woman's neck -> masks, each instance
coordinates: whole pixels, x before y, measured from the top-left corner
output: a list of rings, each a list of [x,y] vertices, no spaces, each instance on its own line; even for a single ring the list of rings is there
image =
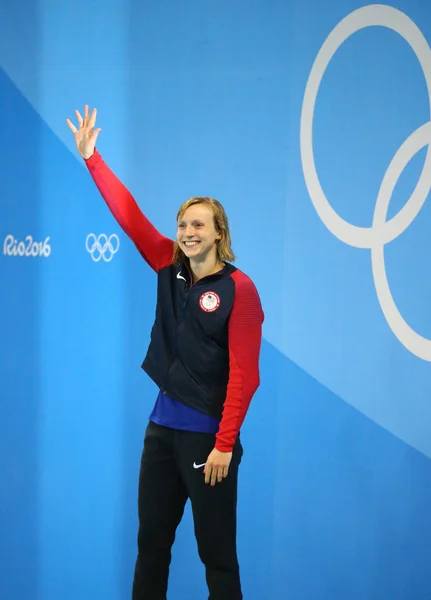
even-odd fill
[[[212,257],[203,262],[196,262],[190,261],[190,268],[193,275],[194,282],[219,271],[225,266],[223,262],[219,260],[217,256],[213,258]]]

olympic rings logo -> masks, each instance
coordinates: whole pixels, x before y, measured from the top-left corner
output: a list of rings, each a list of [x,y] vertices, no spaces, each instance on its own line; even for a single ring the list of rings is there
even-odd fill
[[[431,50],[423,34],[413,21],[400,11],[392,7],[383,5],[369,5],[352,12],[334,28],[323,44],[313,64],[306,87],[303,101],[300,128],[300,142],[301,158],[305,181],[310,197],[319,216],[330,232],[340,240],[353,247],[370,249],[373,277],[377,295],[382,311],[390,328],[400,342],[412,353],[423,360],[431,361],[431,341],[414,331],[402,317],[392,297],[385,269],[384,246],[395,239],[407,229],[419,213],[431,188],[431,122],[425,123],[410,135],[403,143],[393,158],[384,176],[378,193],[371,227],[362,227],[351,224],[336,213],[328,201],[320,184],[315,165],[313,149],[313,121],[316,99],[322,79],[330,61],[343,42],[356,32],[371,26],[382,26],[395,31],[410,45],[422,68],[426,82],[431,109]],[[427,151],[425,162],[417,185],[403,208],[391,219],[387,220],[387,213],[392,194],[399,178],[410,160],[426,145]]]
[[[102,259],[106,262],[110,262],[118,250],[120,245],[119,237],[115,234],[111,234],[109,237],[105,234],[101,234],[97,237],[94,233],[90,233],[87,237],[85,243],[86,249],[90,254],[94,262],[98,262]]]

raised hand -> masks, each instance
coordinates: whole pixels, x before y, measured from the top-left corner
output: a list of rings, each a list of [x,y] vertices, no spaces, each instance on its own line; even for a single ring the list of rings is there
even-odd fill
[[[89,109],[88,105],[85,105],[84,110],[84,119],[77,109],[75,112],[78,120],[79,129],[77,129],[73,123],[67,118],[66,122],[73,133],[75,138],[75,141],[79,154],[86,160],[90,158],[94,152],[97,138],[102,128],[94,129],[96,121],[97,112],[96,108],[94,108],[90,117],[89,113]]]

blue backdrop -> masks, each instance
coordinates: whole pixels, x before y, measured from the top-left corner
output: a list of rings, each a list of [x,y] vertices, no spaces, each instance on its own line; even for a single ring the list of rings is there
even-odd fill
[[[188,196],[204,194],[221,199],[229,214],[238,266],[251,276],[259,289],[266,316],[261,361],[261,383],[242,431],[245,450],[240,476],[238,545],[246,600],[430,600],[431,429],[430,206],[426,201],[430,189],[431,5],[427,0],[394,1],[391,5],[364,5],[356,0],[250,0],[125,1],[5,0],[0,5],[0,86],[2,175],[0,179],[0,329],[2,344],[0,367],[0,598],[7,600],[119,600],[129,597],[135,559],[137,478],[144,431],[157,389],[140,369],[154,316],[156,278],[111,216],[80,159],[65,120],[88,103],[99,110],[99,150],[157,227],[174,236],[176,210]],[[206,598],[204,571],[198,557],[188,509],[174,547],[169,599]],[[113,235],[115,254],[90,253],[92,238]]]

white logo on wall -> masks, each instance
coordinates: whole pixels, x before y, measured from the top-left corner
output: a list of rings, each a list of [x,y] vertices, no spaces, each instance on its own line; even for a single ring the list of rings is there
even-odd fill
[[[320,184],[315,165],[313,147],[313,120],[316,100],[321,82],[330,61],[343,42],[359,30],[372,26],[386,27],[398,33],[410,45],[422,68],[425,78],[431,106],[431,50],[422,33],[412,20],[395,8],[383,5],[369,5],[352,12],[335,27],[323,44],[314,62],[306,87],[302,108],[300,138],[301,158],[305,180],[310,197],[320,218],[332,234],[349,246],[371,249],[372,270],[377,296],[388,325],[401,343],[412,353],[423,360],[431,361],[431,340],[425,338],[412,329],[402,317],[393,299],[386,274],[384,252],[384,246],[404,232],[418,215],[431,189],[431,122],[425,123],[407,138],[396,153],[383,177],[377,198],[371,227],[360,227],[347,222],[332,208]],[[393,191],[404,169],[417,152],[427,145],[427,152],[424,166],[418,182],[411,196],[402,209],[392,219],[386,220],[389,205]]]
[[[50,237],[48,237],[42,242],[35,241],[31,235],[26,236],[23,240],[19,241],[11,234],[6,236],[3,247],[3,254],[7,256],[30,257],[49,257],[51,253],[51,246],[49,243]]]
[[[119,237],[115,234],[111,234],[109,237],[105,234],[95,235],[94,233],[90,233],[86,239],[85,245],[86,249],[90,254],[94,262],[98,262],[102,259],[106,262],[110,262],[119,249],[120,244]]]

